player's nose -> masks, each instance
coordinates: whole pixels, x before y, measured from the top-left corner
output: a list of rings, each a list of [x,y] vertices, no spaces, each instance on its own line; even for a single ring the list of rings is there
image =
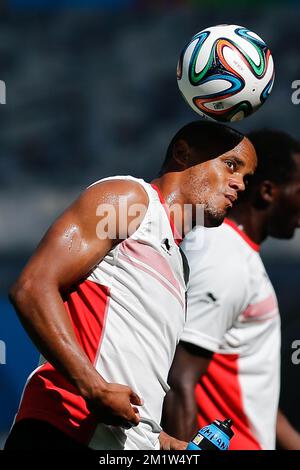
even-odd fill
[[[236,192],[240,192],[245,190],[245,184],[242,176],[240,177],[234,177],[230,178],[229,182],[229,186],[230,188],[235,190]]]

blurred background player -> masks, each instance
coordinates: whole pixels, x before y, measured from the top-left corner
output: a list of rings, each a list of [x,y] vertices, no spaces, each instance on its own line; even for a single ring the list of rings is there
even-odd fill
[[[14,425],[6,443],[6,449],[136,449],[183,449],[187,445],[161,432],[160,422],[164,395],[168,389],[167,376],[185,320],[185,298],[187,270],[178,245],[181,236],[176,236],[176,230],[182,234],[184,204],[192,205],[194,218],[197,203],[204,205],[204,224],[209,227],[220,225],[240,190],[244,190],[244,177],[254,172],[256,165],[256,154],[250,141],[237,131],[215,123],[196,121],[182,128],[170,143],[160,177],[154,180],[152,185],[140,179],[120,176],[99,181],[87,189],[50,228],[11,291],[11,299],[25,328],[45,359],[28,379]],[[181,218],[174,221],[167,216],[173,205],[181,208]],[[126,201],[127,209],[122,212],[121,199]]]
[[[230,212],[229,217],[221,227],[207,231],[203,228],[197,228],[193,239],[186,238],[182,245],[190,265],[187,322],[171,368],[169,381],[171,389],[165,400],[164,425],[177,437],[188,440],[197,429],[217,418],[221,419],[229,417],[233,419],[235,435],[231,443],[230,449],[274,449],[280,378],[280,320],[276,296],[259,254],[260,245],[269,235],[276,238],[291,239],[300,223],[300,144],[284,133],[266,130],[248,134],[258,155],[258,167],[245,192]],[[283,414],[279,412],[277,430],[277,437],[281,447],[293,449],[300,448],[300,435],[290,424]]]

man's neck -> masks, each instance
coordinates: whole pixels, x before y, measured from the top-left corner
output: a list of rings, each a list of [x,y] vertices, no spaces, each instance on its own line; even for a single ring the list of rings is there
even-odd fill
[[[150,183],[157,187],[163,198],[165,203],[171,211],[170,213],[170,217],[173,222],[177,232],[181,235],[182,239],[186,235],[184,227],[184,206],[187,202],[184,197],[180,190],[181,185],[180,182],[180,177],[179,173],[174,172],[170,173],[167,173],[162,176],[155,179]],[[177,215],[174,217],[175,213]]]

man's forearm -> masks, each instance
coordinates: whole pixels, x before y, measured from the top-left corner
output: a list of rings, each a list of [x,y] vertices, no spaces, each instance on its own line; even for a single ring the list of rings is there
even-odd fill
[[[56,369],[62,373],[65,378],[77,388],[82,396],[89,397],[92,393],[92,389],[94,385],[98,387],[106,383],[95,369],[78,342],[68,314],[66,310],[61,296],[58,290],[52,285],[43,286],[39,284],[38,293],[35,287],[20,284],[16,284],[11,291],[10,298],[25,329],[36,346],[43,355]]]
[[[194,395],[194,389],[182,391],[181,392],[171,389],[168,393],[165,399],[163,413],[163,419],[162,424],[165,431],[178,439],[185,441],[189,441],[196,432],[198,428],[197,417],[197,407]]]
[[[198,429],[197,415],[198,411],[197,404],[195,398],[195,387],[201,377],[206,371],[210,361],[212,353],[192,344],[184,342],[180,342],[177,347],[172,366],[169,375],[168,381],[171,388],[165,399],[163,413],[163,429],[177,438],[186,441],[191,439]]]

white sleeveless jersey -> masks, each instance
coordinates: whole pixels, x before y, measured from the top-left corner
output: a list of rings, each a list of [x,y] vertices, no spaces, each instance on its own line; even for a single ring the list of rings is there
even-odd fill
[[[233,418],[235,436],[231,441],[230,449],[274,449],[280,378],[280,319],[276,296],[259,254],[259,246],[254,243],[229,219],[221,227],[209,229],[197,228],[192,250],[188,238],[181,244],[190,264],[190,279],[188,290],[187,322],[181,340],[215,352],[206,373],[196,387],[199,427],[218,419]]]
[[[96,368],[106,381],[130,386],[146,402],[140,407],[141,423],[130,430],[99,424],[88,411],[85,403],[76,390],[47,362],[34,371],[26,384],[16,421],[26,418],[33,418],[45,420],[78,441],[96,449],[158,449],[161,415],[164,396],[168,390],[167,377],[185,320],[185,276],[183,259],[175,240],[166,208],[157,189],[142,180],[127,176],[118,176],[113,179],[130,179],[142,185],[149,197],[148,209],[141,224],[134,234],[115,247],[99,263],[85,280],[74,288],[65,299],[65,307],[69,313],[80,344]]]

